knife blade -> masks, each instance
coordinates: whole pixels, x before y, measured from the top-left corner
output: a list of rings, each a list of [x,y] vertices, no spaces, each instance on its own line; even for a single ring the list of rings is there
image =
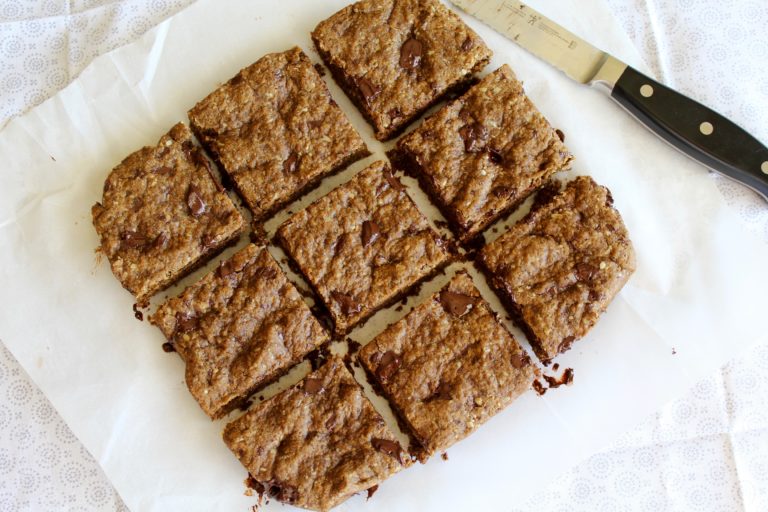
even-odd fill
[[[562,71],[570,78],[582,84],[599,86],[648,129],[678,150],[712,170],[749,187],[768,201],[768,148],[745,130],[713,110],[658,82],[604,51],[600,50],[522,2],[509,0],[450,0],[453,4],[513,41],[531,53]]]

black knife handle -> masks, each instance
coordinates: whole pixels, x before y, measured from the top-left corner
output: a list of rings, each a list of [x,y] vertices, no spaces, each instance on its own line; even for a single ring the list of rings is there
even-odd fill
[[[611,94],[614,99],[656,134],[679,150],[713,170],[721,173],[751,188],[768,200],[768,148],[747,132],[721,115],[693,100],[661,84],[628,66],[614,86]]]

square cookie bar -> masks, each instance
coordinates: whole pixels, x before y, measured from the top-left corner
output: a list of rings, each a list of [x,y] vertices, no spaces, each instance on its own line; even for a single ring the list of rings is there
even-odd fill
[[[267,251],[250,244],[187,289],[180,296],[169,299],[150,318],[151,323],[159,327],[186,364],[186,381],[190,391],[211,418],[220,418],[245,401],[252,393],[277,379],[330,337],[313,315],[300,294]]]
[[[514,208],[532,192],[546,183],[552,174],[568,168],[572,157],[554,130],[526,96],[522,86],[508,66],[504,65],[486,77],[459,98],[445,106],[407,136],[401,139],[389,155],[395,165],[418,179],[422,187],[431,197],[448,221],[453,231],[462,242],[472,239],[490,224]]]
[[[242,417],[227,425],[223,435],[225,442],[249,472],[257,490],[284,503],[311,510],[327,511],[357,493],[373,487],[411,463],[410,458],[365,396],[360,387],[338,357],[332,357],[319,369],[294,386],[267,400],[255,405]]]
[[[188,111],[192,129],[205,147],[212,153],[252,212],[255,221],[261,221],[318,184],[322,178],[341,170],[351,163],[370,154],[365,144],[331,96],[326,85],[306,55],[298,47],[285,52],[269,54],[243,70]]]
[[[241,234],[243,218],[211,173],[211,164],[194,144],[189,128],[180,123],[176,125],[153,147],[145,147],[130,155],[111,171],[104,184],[102,201],[92,207],[93,224],[100,238],[99,252],[107,258],[114,274],[124,287],[133,294],[140,305],[147,305],[151,296],[172,284],[212,257]]]
[[[352,100],[374,128],[376,138],[383,141],[392,138],[431,106],[452,92],[459,91],[467,86],[473,73],[481,70],[488,62],[492,53],[479,36],[463,23],[460,18],[437,0],[365,0],[346,7],[318,25],[312,33],[314,44],[336,81]]]
[[[478,262],[517,323],[526,334],[539,359],[547,365],[556,355],[569,349],[574,341],[586,335],[635,270],[635,254],[625,226],[619,213],[613,206],[613,199],[607,188],[597,185],[590,177],[582,176],[568,183],[562,192],[538,202],[527,216],[479,253]]]
[[[331,316],[337,335],[342,335],[378,310],[398,300],[416,284],[429,277],[449,262],[451,255],[448,244],[431,227],[405,191],[386,163],[378,161],[357,174],[354,178],[295,214],[279,227],[275,240],[282,246],[320,298]]]
[[[391,325],[361,350],[358,356],[365,369],[405,423],[420,446],[419,458],[424,459],[464,438],[530,388],[534,377],[534,368],[529,358],[491,310],[477,290],[468,274],[460,271],[443,289],[418,306],[397,323]]]

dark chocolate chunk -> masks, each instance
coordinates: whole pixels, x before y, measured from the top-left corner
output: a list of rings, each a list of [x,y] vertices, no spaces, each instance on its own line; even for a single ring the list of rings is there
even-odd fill
[[[373,85],[369,80],[364,77],[360,77],[357,81],[358,88],[364,99],[367,104],[369,104],[379,95],[381,91],[380,87]]]
[[[396,191],[401,191],[405,188],[403,184],[387,169],[384,173],[384,177],[391,188]]]
[[[165,232],[161,232],[155,239],[152,244],[153,248],[161,250],[166,247],[169,240],[169,236]]]
[[[478,122],[475,122],[465,125],[458,131],[464,142],[465,149],[467,152],[474,153],[484,151],[489,134],[487,128]]]
[[[361,304],[357,302],[348,294],[336,291],[332,291],[331,294],[332,299],[338,303],[340,307],[343,314],[347,316],[357,313],[361,310],[362,306]]]
[[[476,302],[476,298],[445,289],[440,292],[440,301],[446,311],[452,315],[457,317],[461,317],[467,313]]]
[[[174,345],[170,342],[166,342],[162,344],[162,348],[164,352],[169,353],[175,352],[176,350]]]
[[[245,81],[244,78],[241,73],[239,73],[233,77],[229,80],[229,84],[232,86],[236,86]]]
[[[135,318],[140,321],[143,321],[143,314],[138,308],[138,304],[134,303],[133,306],[132,306]]]
[[[278,274],[275,268],[271,267],[260,267],[254,270],[254,276],[267,280],[271,280],[277,278]]]
[[[283,503],[291,504],[295,503],[298,498],[298,492],[295,487],[274,479],[267,482],[265,486],[267,495]]]
[[[590,281],[594,277],[598,270],[596,267],[590,264],[581,262],[575,265],[575,272],[577,277],[579,281]]]
[[[194,217],[198,217],[202,215],[207,210],[207,206],[205,202],[201,198],[199,190],[193,185],[191,185],[188,192],[187,199],[187,204],[189,208],[190,212]]]
[[[146,236],[142,234],[135,231],[127,231],[123,232],[121,236],[122,244],[125,247],[138,249],[143,247],[149,242]]]
[[[363,247],[367,247],[369,245],[373,243],[380,237],[381,233],[380,229],[378,225],[375,221],[365,221],[362,227],[361,238]]]
[[[324,388],[322,380],[317,378],[307,378],[304,380],[303,387],[304,391],[309,394],[316,394],[324,390]]]
[[[446,382],[440,382],[440,383],[432,394],[425,401],[429,402],[435,400],[448,400],[452,399],[450,385]]]
[[[575,336],[570,335],[565,338],[564,338],[558,348],[558,353],[562,353],[570,349],[572,345],[575,340]]]
[[[565,134],[559,129],[554,130],[561,141],[562,142],[566,141],[565,140]]]
[[[493,163],[497,165],[501,165],[503,162],[503,156],[498,151],[493,149],[489,149],[488,154],[489,160]]]
[[[399,63],[401,67],[407,70],[412,70],[420,66],[422,58],[423,48],[423,44],[415,38],[410,38],[402,45],[401,50]]]
[[[286,173],[292,173],[296,171],[298,167],[298,163],[299,159],[295,153],[291,152],[287,159],[283,161],[283,171]]]
[[[377,438],[372,438],[371,442],[374,449],[391,456],[397,460],[402,464],[401,453],[401,448],[399,444],[395,441],[385,439]]]
[[[461,45],[461,49],[466,52],[470,50],[474,46],[474,42],[471,37],[467,36],[464,40]]]
[[[513,355],[511,359],[512,366],[516,368],[516,369],[520,369],[526,366],[530,363],[530,360],[526,354],[522,353],[518,353]]]
[[[378,489],[379,487],[379,485],[377,484],[367,489],[367,494],[366,501],[370,499]]]
[[[401,364],[401,360],[398,355],[391,351],[388,351],[381,356],[376,372],[379,379],[386,382],[397,370]]]
[[[194,315],[185,314],[178,311],[175,316],[176,321],[174,333],[180,333],[187,332],[197,328],[199,324],[198,318]]]

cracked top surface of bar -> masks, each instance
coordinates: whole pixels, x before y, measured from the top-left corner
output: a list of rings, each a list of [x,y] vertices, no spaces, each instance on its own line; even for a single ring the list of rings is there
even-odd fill
[[[399,298],[418,282],[429,277],[451,259],[450,245],[438,235],[415,205],[386,163],[379,161],[362,170],[353,178],[291,217],[279,227],[276,238],[320,297],[334,322],[336,334],[343,335],[358,323]]]
[[[213,176],[210,163],[194,144],[192,134],[186,125],[179,123],[160,139],[156,146],[143,148],[131,154],[112,170],[105,181],[102,200],[92,207],[93,224],[100,238],[99,250],[108,260],[114,274],[125,288],[135,296],[139,305],[145,305],[151,296],[165,288],[214,255],[240,233],[243,227],[243,218]]]
[[[302,360],[310,352],[329,339],[328,334],[313,315],[297,289],[287,279],[268,251],[249,244],[181,294],[166,301],[149,320],[158,326],[185,362],[187,387],[206,413],[213,418],[221,417],[243,402],[250,394],[273,381]]]
[[[436,0],[365,0],[346,7],[319,24],[312,33],[313,40],[321,56],[333,74],[335,79],[374,127],[377,139],[386,140],[392,137],[429,107],[450,92],[467,84],[473,73],[481,70],[487,63],[492,53],[479,36],[473,31],[453,12]]]
[[[517,323],[525,332],[538,357],[545,363],[571,347],[572,343],[590,330],[635,270],[635,253],[626,228],[608,189],[595,183],[590,177],[582,176],[568,183],[562,191],[537,203],[529,214],[499,238],[484,248],[479,255],[479,262],[490,277],[490,283],[497,291]]]
[[[529,358],[498,319],[481,296],[467,273],[459,272],[444,288],[424,301],[401,320],[390,326],[362,349],[359,354],[360,361],[411,430],[422,449],[419,458],[423,459],[447,448],[467,436],[532,386],[534,367]]]
[[[532,192],[545,184],[554,173],[569,168],[572,157],[556,132],[528,98],[509,66],[503,65],[459,97],[428,118],[415,130],[400,140],[392,154],[394,164],[416,177],[446,217],[457,236],[463,241],[473,237],[522,201]]]
[[[223,168],[257,220],[263,220],[319,183],[322,178],[369,154],[366,145],[332,97],[325,83],[306,55],[297,47],[285,52],[269,54],[244,69],[189,110],[189,118],[194,132]]]
[[[411,464],[410,458],[363,393],[361,388],[338,357],[332,357],[319,369],[294,386],[254,406],[243,416],[228,425],[223,434],[225,442],[247,469],[261,492],[284,503],[312,510],[326,511],[344,501],[352,495],[375,486],[390,476]]]

